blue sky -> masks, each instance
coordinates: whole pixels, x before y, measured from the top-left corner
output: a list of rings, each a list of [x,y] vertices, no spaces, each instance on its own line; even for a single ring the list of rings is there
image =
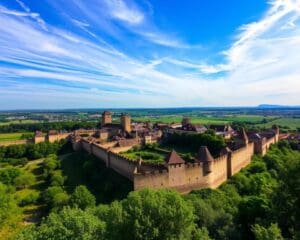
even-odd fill
[[[300,105],[300,0],[275,0],[271,1],[255,0],[212,0],[208,1],[192,0],[186,1],[174,0],[46,0],[1,0],[0,5],[0,109],[27,109],[121,107],[171,107],[194,106],[254,106],[261,103],[293,105]]]

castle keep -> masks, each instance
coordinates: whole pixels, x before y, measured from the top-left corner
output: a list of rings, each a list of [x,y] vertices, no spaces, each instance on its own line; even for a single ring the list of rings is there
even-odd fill
[[[82,149],[95,156],[105,163],[107,167],[112,169],[133,182],[134,190],[138,190],[144,188],[172,188],[184,193],[201,188],[216,188],[230,177],[249,164],[253,155],[258,154],[265,155],[270,145],[278,142],[279,133],[279,129],[276,127],[269,131],[261,133],[246,133],[244,129],[240,132],[238,140],[235,145],[229,146],[223,149],[218,157],[213,158],[206,146],[199,146],[199,150],[194,163],[185,162],[174,150],[169,153],[165,160],[165,164],[151,164],[142,160],[134,161],[119,154],[121,152],[126,151],[136,145],[147,143],[146,139],[153,139],[158,140],[161,136],[160,130],[151,130],[146,126],[132,126],[130,116],[123,114],[121,116],[121,125],[111,124],[111,116],[109,112],[104,112],[102,118],[102,126],[100,130],[94,131],[94,137],[83,135],[85,130],[79,130],[72,133],[70,137],[74,150],[78,150]],[[225,138],[229,133],[233,135],[233,129],[228,126],[222,129],[222,134]],[[184,128],[177,130],[180,131],[198,131],[191,126],[188,130]],[[173,131],[168,128],[164,130],[169,134]],[[186,119],[183,124],[191,124]],[[109,141],[102,142],[104,138]],[[100,134],[106,133],[105,137]],[[229,132],[228,134],[226,128]]]

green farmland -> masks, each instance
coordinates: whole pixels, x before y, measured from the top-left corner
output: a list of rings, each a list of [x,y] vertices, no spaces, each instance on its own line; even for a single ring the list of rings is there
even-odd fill
[[[259,124],[258,126],[269,128],[273,125],[275,124],[279,126],[281,128],[289,130],[296,130],[300,128],[300,118],[279,118],[272,121],[268,122],[264,124]]]
[[[0,142],[13,141],[14,141],[20,140],[25,139],[23,138],[24,134],[31,134],[28,132],[23,132],[21,133],[0,133]]]
[[[246,122],[255,124],[256,123],[260,123],[263,121],[272,121],[276,119],[276,117],[270,116],[265,117],[260,115],[238,115],[240,114],[235,115],[231,114],[233,115],[227,115],[213,116],[215,115],[199,116],[191,115],[190,118],[192,123],[197,124],[223,124],[235,122]],[[134,121],[143,122],[147,122],[147,121],[155,123],[157,122],[166,123],[180,123],[184,115],[163,115],[161,116],[156,116],[134,117],[133,119]]]
[[[4,122],[0,122],[0,126],[3,126],[13,124],[27,124],[31,123],[35,123],[39,122],[35,120],[31,120],[27,119],[29,120],[15,120]]]

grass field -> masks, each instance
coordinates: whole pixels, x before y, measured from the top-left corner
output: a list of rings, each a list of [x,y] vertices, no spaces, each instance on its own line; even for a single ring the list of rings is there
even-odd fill
[[[224,115],[216,116],[212,115],[202,116],[193,116],[193,114],[190,118],[192,123],[197,124],[202,124],[206,125],[211,124],[224,124],[234,122],[240,122],[259,123],[263,120],[266,119],[267,121],[271,121],[275,119],[276,119],[276,117],[268,116],[265,117],[260,115]],[[176,123],[180,123],[183,117],[183,115],[165,115],[163,116],[156,116],[134,117],[133,119],[134,121],[147,122],[147,121],[155,123],[155,122],[170,123],[174,122]]]
[[[286,129],[297,130],[295,129],[300,128],[300,118],[280,118],[275,120],[264,124],[258,124],[257,126],[269,128],[273,125],[275,124],[282,128]]]
[[[159,117],[137,117],[133,118],[133,121],[144,122],[150,122],[157,123],[155,122],[166,123],[180,123],[182,120],[182,116],[163,116]],[[225,120],[221,120],[214,118],[206,118],[196,117],[192,117],[191,119],[192,123],[199,124],[223,124],[229,122]]]
[[[20,133],[0,133],[0,142],[11,141],[23,140],[22,139],[22,135],[25,134],[31,134],[28,132],[24,132]]]
[[[136,161],[139,160],[140,156],[145,162],[158,163],[163,163],[165,159],[165,154],[160,153],[152,151],[144,150],[138,150],[134,151],[130,151],[122,153],[122,155],[126,157]]]
[[[3,126],[13,124],[19,124],[34,123],[38,122],[40,121],[32,120],[11,120],[13,121],[4,122],[0,122],[0,126]]]

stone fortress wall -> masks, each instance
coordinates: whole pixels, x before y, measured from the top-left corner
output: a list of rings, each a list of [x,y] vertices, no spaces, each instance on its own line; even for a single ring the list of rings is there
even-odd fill
[[[169,166],[167,171],[163,172],[157,171],[134,174],[134,190],[142,189],[146,187],[155,188],[173,188],[181,192],[190,192],[191,190],[203,188],[216,188],[237,172],[239,172],[241,168],[245,167],[251,162],[251,158],[254,153],[254,144],[249,142],[246,146],[235,151],[229,152],[215,159],[210,163],[203,162],[195,163],[188,163]],[[206,164],[212,164],[209,170],[206,169]]]
[[[221,156],[213,159],[207,148],[204,147],[207,155],[206,159],[199,159],[199,161],[194,163],[185,163],[157,165],[144,162],[131,160],[122,156],[113,150],[113,147],[105,147],[93,141],[73,135],[71,140],[74,150],[82,149],[95,156],[105,163],[107,167],[111,168],[123,176],[129,179],[133,182],[134,190],[146,188],[152,188],[156,189],[163,188],[171,188],[183,193],[191,192],[191,190],[203,188],[216,188],[224,182],[230,177],[241,170],[241,168],[246,167],[251,161],[251,157],[255,154],[264,155],[270,146],[278,141],[279,129],[270,137],[249,142],[247,137],[241,147],[233,151],[228,148],[222,152]]]

